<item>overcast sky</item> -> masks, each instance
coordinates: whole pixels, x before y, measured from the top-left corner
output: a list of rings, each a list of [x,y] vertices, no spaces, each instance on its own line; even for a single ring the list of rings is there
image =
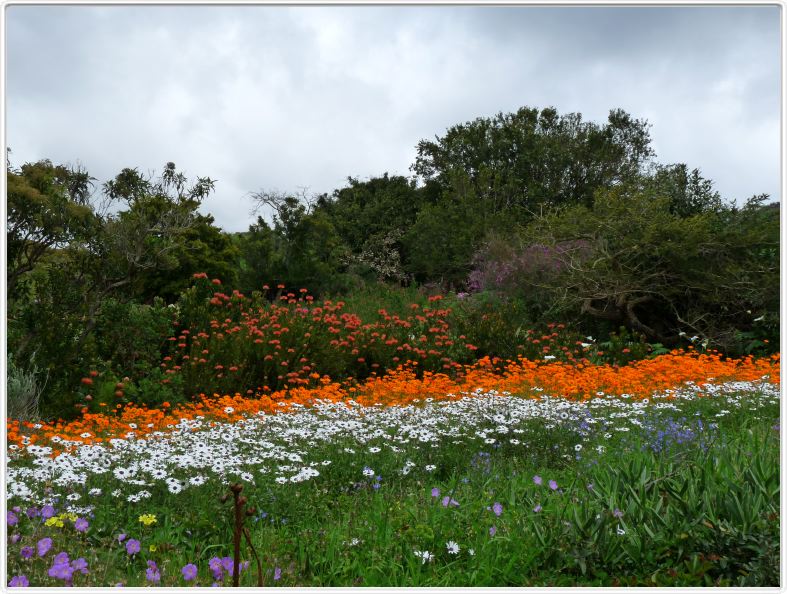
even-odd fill
[[[208,176],[217,180],[216,192],[202,205],[224,230],[245,230],[251,222],[249,192],[265,189],[292,191],[304,186],[314,193],[331,192],[351,176],[365,178],[385,172],[408,175],[418,140],[443,134],[450,125],[527,106],[554,106],[561,112],[581,112],[585,118],[603,123],[610,109],[619,107],[652,123],[651,134],[659,163],[684,162],[715,182],[723,197],[740,201],[758,192],[780,199],[779,139],[780,117],[779,8],[774,6],[618,8],[594,7],[304,7],[6,6],[6,66],[7,140],[14,166],[46,157],[57,163],[81,164],[102,183],[127,166],[158,173],[169,160],[191,177]]]

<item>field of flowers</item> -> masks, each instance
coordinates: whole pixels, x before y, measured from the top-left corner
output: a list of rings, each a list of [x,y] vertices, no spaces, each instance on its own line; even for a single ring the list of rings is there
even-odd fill
[[[162,409],[128,404],[106,413],[87,411],[76,420],[41,424],[8,420],[7,515],[7,583],[11,586],[190,586],[233,585],[298,586],[779,585],[779,357],[734,360],[693,352],[677,351],[620,367],[554,360],[478,361],[453,374],[423,371],[411,364],[355,382],[335,382],[323,374],[313,382],[263,394],[216,394]]]

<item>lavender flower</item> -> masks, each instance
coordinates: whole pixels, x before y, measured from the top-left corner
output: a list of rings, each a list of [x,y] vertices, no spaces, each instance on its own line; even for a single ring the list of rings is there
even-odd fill
[[[494,525],[490,527],[489,530],[490,537],[494,537],[497,531],[496,525],[495,527]]]
[[[616,518],[622,518],[624,514],[623,513],[620,509],[617,508],[616,507],[612,513],[612,515]]]
[[[503,506],[499,502],[495,502],[492,507],[492,510],[497,517],[498,517],[502,514],[503,510]]]
[[[41,508],[40,516],[45,520],[50,518],[55,515],[55,510],[53,506],[49,505],[46,505]]]
[[[538,512],[542,511],[542,506],[539,504],[537,504],[533,509],[533,511],[536,513],[540,513]]]
[[[79,518],[75,521],[74,526],[75,530],[83,533],[87,531],[89,524],[85,518]]]
[[[558,485],[556,481],[554,480],[550,480],[549,483],[549,487],[554,491],[558,489]]]
[[[535,475],[533,478],[534,483],[537,485],[542,485],[543,481],[542,477],[538,476],[540,475]]]
[[[42,514],[41,513],[36,507],[30,507],[25,512],[28,518],[32,519]]]
[[[431,489],[431,496],[434,498],[436,498],[440,496],[440,492],[439,488],[435,488],[437,487]]]
[[[88,574],[88,564],[84,558],[79,558],[72,561],[71,566],[75,571],[79,571],[83,574]]]
[[[6,516],[6,520],[7,524],[9,527],[17,525],[19,520],[18,519],[17,515],[12,511],[8,511]]]
[[[274,581],[277,581],[281,579],[281,575],[282,571],[281,568],[277,567],[276,567],[274,571],[274,575],[273,577]]]
[[[28,578],[24,575],[19,575],[11,578],[8,584],[8,587],[29,587],[29,582]]]
[[[32,557],[34,552],[33,548],[29,546],[26,546],[21,549],[20,554],[23,559],[28,559]]]
[[[161,576],[159,570],[155,562],[149,559],[147,562],[148,567],[146,570],[146,580],[152,583],[160,584]]]
[[[452,498],[448,496],[444,496],[441,502],[443,507],[454,506],[459,506],[458,502]]]
[[[129,555],[133,555],[140,552],[141,548],[141,544],[140,541],[133,539],[129,539],[126,544],[126,550]]]
[[[37,552],[39,557],[45,556],[52,546],[52,539],[47,537],[42,539],[37,542]]]
[[[214,557],[209,560],[209,567],[213,573],[214,579],[217,580],[221,580],[223,576],[223,572],[222,561],[220,557]]]
[[[19,534],[14,534],[10,536],[11,543],[14,544],[18,543],[21,539],[21,535]]]
[[[117,539],[119,543],[122,543],[125,539],[127,535],[123,533],[122,533],[118,535]]]
[[[189,581],[194,580],[197,576],[198,569],[196,565],[189,563],[182,568],[181,572],[185,581]]]

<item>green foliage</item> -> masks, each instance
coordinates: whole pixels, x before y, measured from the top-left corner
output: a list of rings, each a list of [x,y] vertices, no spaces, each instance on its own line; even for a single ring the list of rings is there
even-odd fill
[[[445,187],[450,186],[450,178],[458,172],[466,175],[483,207],[491,212],[509,211],[514,217],[519,213],[536,212],[541,204],[592,204],[595,191],[630,178],[639,173],[645,162],[652,154],[647,122],[633,118],[622,110],[611,110],[605,126],[583,121],[581,114],[573,113],[560,116],[554,108],[539,109],[523,107],[514,113],[497,115],[493,118],[483,118],[451,127],[444,136],[432,141],[421,140],[418,145],[418,153],[413,169],[421,178],[438,181]]]
[[[96,219],[88,199],[93,178],[79,168],[75,170],[60,165],[56,166],[46,159],[38,162],[25,164],[18,170],[7,168],[7,184],[7,287],[9,300],[15,298],[25,274],[31,272],[42,258],[50,251],[66,243],[83,241],[92,234],[96,224]]]
[[[173,307],[167,307],[162,299],[156,297],[152,305],[146,305],[110,298],[105,301],[96,322],[95,338],[97,357],[119,376],[129,376],[133,379],[141,378],[160,365],[162,353],[173,330],[176,313]]]
[[[574,312],[625,325],[628,329],[645,335],[649,341],[672,345],[680,343],[681,332],[729,352],[736,352],[735,332],[751,328],[756,312],[760,315],[778,310],[778,210],[762,204],[761,197],[740,210],[732,207],[682,217],[670,211],[670,199],[622,187],[598,193],[594,208],[572,207],[540,218],[532,223],[522,235],[522,245],[548,245],[555,260],[551,277],[533,286],[538,290],[547,289],[553,299]],[[578,250],[561,250],[559,246],[579,241],[586,247]]]

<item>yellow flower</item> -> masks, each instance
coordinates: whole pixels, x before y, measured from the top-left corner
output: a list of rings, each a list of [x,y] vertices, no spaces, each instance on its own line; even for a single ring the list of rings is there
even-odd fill
[[[55,516],[50,518],[46,520],[45,525],[46,526],[51,527],[53,526],[59,528],[65,527],[63,521],[59,516]]]
[[[149,551],[152,552],[156,552],[157,548],[157,546],[152,544],[149,547]]]
[[[144,514],[139,516],[139,522],[144,524],[145,526],[149,526],[157,522],[157,518],[156,518],[155,514]]]

